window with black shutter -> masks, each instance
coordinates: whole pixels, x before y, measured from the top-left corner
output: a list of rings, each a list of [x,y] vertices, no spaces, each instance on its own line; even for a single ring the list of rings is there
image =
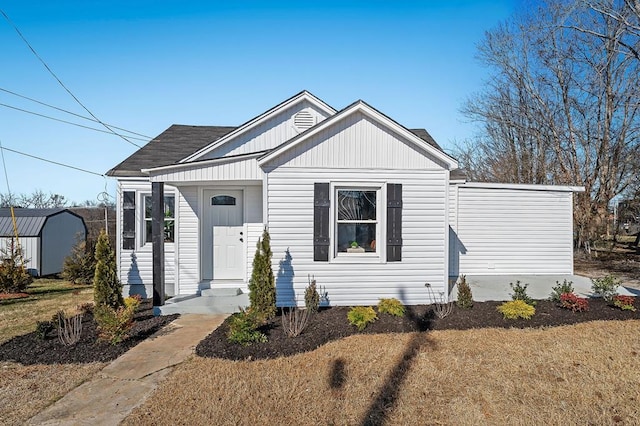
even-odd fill
[[[123,191],[123,208],[122,213],[123,217],[122,238],[122,248],[125,250],[131,250],[135,249],[135,191]]]

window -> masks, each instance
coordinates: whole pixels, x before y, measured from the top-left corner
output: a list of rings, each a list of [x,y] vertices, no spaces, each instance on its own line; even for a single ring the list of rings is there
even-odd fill
[[[378,208],[379,190],[373,188],[359,189],[337,189],[336,206],[336,253],[377,253],[377,246],[376,242],[378,238],[379,226]]]
[[[175,195],[164,195],[164,234],[165,242],[174,242],[175,234]],[[152,242],[152,198],[149,194],[144,197],[144,231],[145,235],[144,242],[148,243]]]
[[[211,205],[215,206],[224,205],[235,206],[236,204],[236,198],[231,196],[225,195],[220,195],[212,197],[211,201]]]

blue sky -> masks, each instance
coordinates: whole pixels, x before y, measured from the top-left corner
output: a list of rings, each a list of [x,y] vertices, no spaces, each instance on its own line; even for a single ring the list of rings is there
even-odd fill
[[[465,99],[481,88],[486,72],[475,59],[477,45],[484,33],[516,11],[518,0],[446,1],[330,1],[316,2],[252,1],[204,2],[152,1],[48,1],[8,0],[0,6],[56,74],[101,121],[153,137],[174,123],[201,125],[239,125],[305,88],[338,110],[360,98],[409,128],[425,127],[446,150],[473,134],[473,125],[464,122],[459,110]],[[6,147],[103,174],[137,149],[115,136],[78,128],[0,106],[0,141]],[[7,22],[0,16],[1,71],[0,87],[82,115],[88,115],[55,81]],[[13,193],[30,193],[35,189],[61,194],[74,201],[93,199],[105,188],[105,179],[5,152],[10,187]],[[0,103],[99,128],[99,124],[79,119],[25,100],[0,90]],[[5,181],[0,178],[0,192],[7,193]],[[109,179],[108,190],[114,195],[114,183]]]

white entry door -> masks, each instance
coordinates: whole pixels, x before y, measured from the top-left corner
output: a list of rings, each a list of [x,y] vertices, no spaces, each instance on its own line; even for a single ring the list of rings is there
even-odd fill
[[[228,279],[244,279],[244,261],[245,263],[244,246],[245,237],[243,233],[243,194],[241,190],[228,190],[224,191],[210,191],[207,201],[209,205],[213,248],[213,280]]]

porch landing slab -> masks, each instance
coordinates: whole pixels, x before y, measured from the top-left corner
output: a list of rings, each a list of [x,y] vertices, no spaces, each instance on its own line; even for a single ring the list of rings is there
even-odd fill
[[[188,298],[176,298],[176,300],[170,299],[166,302],[164,306],[154,307],[154,315],[168,315],[177,313],[182,314],[206,314],[210,315],[225,314],[231,314],[240,311],[241,308],[245,308],[249,306],[249,298],[248,294],[240,292],[240,294],[234,291],[234,295],[212,295],[204,290],[201,296],[195,296]],[[223,290],[228,292],[227,288]]]
[[[566,275],[467,275],[466,279],[471,288],[473,300],[480,301],[500,301],[511,300],[511,296],[512,290],[509,283],[515,284],[518,280],[523,284],[528,284],[527,291],[528,295],[534,299],[548,299],[557,281],[561,283],[565,280],[573,282],[574,291],[579,296],[584,297],[593,296],[591,289],[592,283],[590,278],[578,275]],[[630,287],[625,287],[623,283],[618,289],[618,293],[622,295],[640,296],[640,290]],[[457,299],[457,285],[455,285],[452,290],[451,296],[453,301]]]

